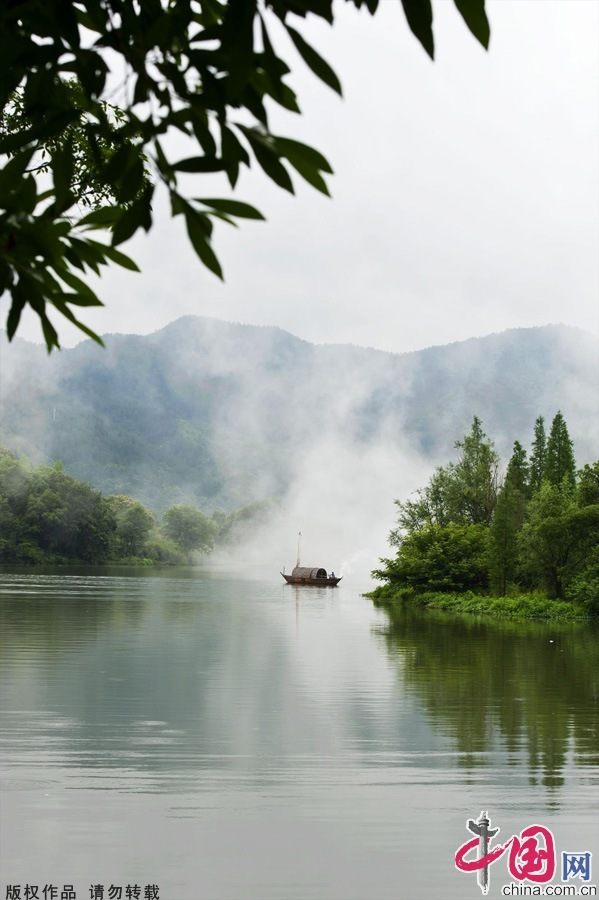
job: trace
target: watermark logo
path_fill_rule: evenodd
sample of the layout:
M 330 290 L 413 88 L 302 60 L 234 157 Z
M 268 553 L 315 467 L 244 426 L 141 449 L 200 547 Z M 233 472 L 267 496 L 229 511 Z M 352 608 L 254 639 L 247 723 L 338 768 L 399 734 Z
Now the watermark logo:
M 483 895 L 488 895 L 490 883 L 490 867 L 505 854 L 508 871 L 514 882 L 528 882 L 534 885 L 546 885 L 553 880 L 556 872 L 556 860 L 555 839 L 552 831 L 547 827 L 537 824 L 529 825 L 518 834 L 514 834 L 506 841 L 493 844 L 493 840 L 500 831 L 500 827 L 493 827 L 487 811 L 482 811 L 477 820 L 469 819 L 465 827 L 475 836 L 461 845 L 455 853 L 455 866 L 460 872 L 477 873 L 477 883 Z M 563 883 L 576 877 L 585 883 L 591 880 L 591 851 L 578 852 L 564 851 L 561 855 L 561 874 Z M 547 891 L 548 896 L 553 891 Z
M 564 851 L 562 854 L 562 880 L 564 882 L 576 877 L 586 882 L 590 881 L 591 873 L 591 860 L 592 854 L 588 851 L 583 853 L 579 852 L 570 852 Z

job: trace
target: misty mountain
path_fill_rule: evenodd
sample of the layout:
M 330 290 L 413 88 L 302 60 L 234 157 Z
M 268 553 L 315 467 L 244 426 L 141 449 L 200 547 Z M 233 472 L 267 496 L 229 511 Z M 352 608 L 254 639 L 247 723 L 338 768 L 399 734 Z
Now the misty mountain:
M 34 462 L 61 459 L 69 472 L 106 492 L 132 494 L 157 510 L 186 499 L 203 506 L 228 508 L 286 492 L 303 460 L 323 440 L 356 450 L 382 446 L 397 454 L 398 470 L 406 453 L 434 464 L 449 459 L 454 441 L 466 431 L 475 412 L 505 457 L 515 437 L 528 446 L 535 417 L 541 413 L 549 419 L 560 408 L 567 420 L 580 464 L 596 456 L 599 443 L 599 341 L 582 331 L 563 326 L 521 329 L 410 353 L 395 354 L 349 345 L 313 345 L 278 329 L 234 324 L 204 318 L 186 317 L 149 336 L 107 335 L 105 351 L 89 341 L 48 357 L 43 347 L 17 339 L 10 347 L 2 335 L 0 373 L 0 443 L 29 456 Z M 334 452 L 327 455 L 327 465 L 334 468 Z

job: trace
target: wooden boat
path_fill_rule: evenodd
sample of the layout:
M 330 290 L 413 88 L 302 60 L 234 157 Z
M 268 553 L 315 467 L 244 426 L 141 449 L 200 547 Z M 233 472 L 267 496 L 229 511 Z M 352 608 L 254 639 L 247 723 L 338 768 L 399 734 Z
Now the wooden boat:
M 330 576 L 324 568 L 313 568 L 296 566 L 290 575 L 281 572 L 282 576 L 288 584 L 328 587 L 336 587 L 340 581 L 342 577 L 336 577 L 332 572 Z
M 296 565 L 290 575 L 285 574 L 284 570 L 280 573 L 285 580 L 287 584 L 327 587 L 336 587 L 341 579 L 341 577 L 336 577 L 333 572 L 329 575 L 325 569 L 320 567 L 313 568 L 300 566 L 301 531 L 298 535 L 297 560 Z

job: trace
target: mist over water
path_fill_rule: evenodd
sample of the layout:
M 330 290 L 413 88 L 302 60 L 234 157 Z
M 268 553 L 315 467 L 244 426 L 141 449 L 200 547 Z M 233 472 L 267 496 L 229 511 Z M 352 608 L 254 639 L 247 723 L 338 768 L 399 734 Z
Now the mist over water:
M 467 432 L 476 413 L 506 462 L 515 438 L 528 447 L 535 418 L 541 413 L 548 420 L 561 408 L 573 438 L 579 466 L 597 457 L 599 445 L 599 341 L 581 331 L 557 326 L 520 330 L 402 355 L 353 346 L 314 345 L 279 330 L 187 317 L 150 336 L 108 335 L 106 351 L 88 342 L 48 358 L 42 348 L 22 342 L 0 352 L 0 442 L 36 462 L 63 460 L 67 472 L 90 482 L 106 494 L 130 494 L 159 514 L 176 503 L 192 503 L 208 513 L 268 500 L 274 509 L 266 526 L 256 524 L 235 554 L 247 560 L 268 558 L 271 564 L 290 566 L 295 559 L 295 535 L 302 529 L 305 541 L 304 561 L 341 571 L 370 570 L 386 547 L 386 536 L 394 520 L 393 499 L 405 497 L 426 482 L 434 466 L 452 458 L 454 442 Z
M 236 543 L 233 551 L 235 559 L 255 565 L 268 563 L 271 568 L 286 566 L 287 573 L 296 564 L 297 536 L 301 530 L 301 560 L 303 565 L 319 566 L 367 584 L 370 572 L 386 549 L 388 533 L 395 520 L 394 497 L 404 497 L 419 486 L 426 478 L 430 466 L 407 446 L 404 450 L 381 443 L 356 449 L 343 443 L 343 435 L 338 433 L 328 435 L 309 449 L 292 472 L 288 492 L 264 520 L 243 533 L 240 546 Z M 224 564 L 229 556 L 226 550 L 215 553 L 215 560 Z

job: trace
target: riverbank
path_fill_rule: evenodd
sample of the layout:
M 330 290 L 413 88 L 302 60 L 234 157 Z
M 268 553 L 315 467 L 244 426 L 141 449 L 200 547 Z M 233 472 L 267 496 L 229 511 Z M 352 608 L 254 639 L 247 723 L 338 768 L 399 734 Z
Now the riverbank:
M 404 588 L 398 588 L 388 584 L 377 588 L 364 595 L 373 601 L 375 606 L 386 609 L 402 606 L 424 609 L 432 609 L 450 612 L 492 616 L 498 618 L 522 619 L 573 620 L 588 619 L 592 618 L 587 609 L 580 605 L 568 601 L 551 599 L 539 594 L 523 594 L 502 597 L 477 594 L 471 592 L 457 593 L 424 592 L 418 594 Z

